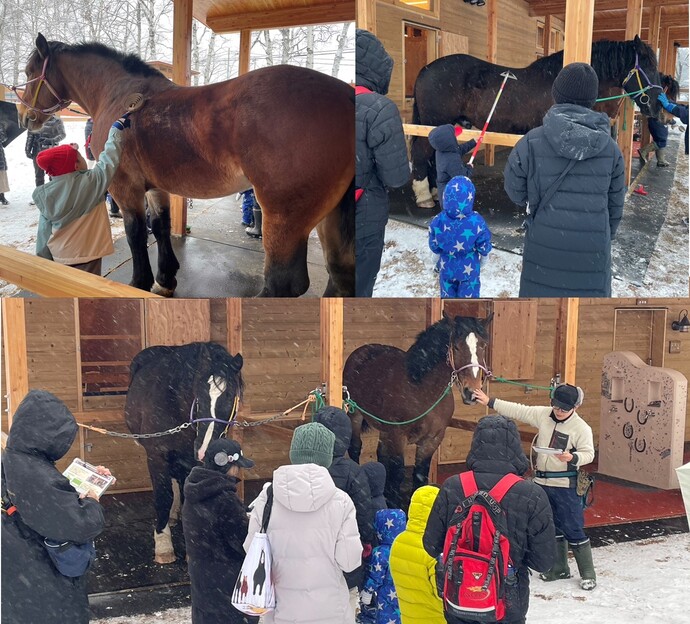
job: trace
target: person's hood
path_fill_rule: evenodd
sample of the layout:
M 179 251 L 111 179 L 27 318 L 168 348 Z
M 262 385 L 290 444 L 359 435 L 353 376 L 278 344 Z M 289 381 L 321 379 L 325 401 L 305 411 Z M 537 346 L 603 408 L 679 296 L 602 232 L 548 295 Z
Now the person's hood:
M 198 503 L 210 498 L 214 498 L 224 491 L 236 492 L 237 486 L 238 478 L 210 469 L 199 466 L 194 467 L 185 481 L 184 488 L 184 492 L 185 500 L 193 504 Z
M 586 160 L 597 155 L 609 144 L 611 136 L 608 116 L 584 107 L 572 104 L 558 104 L 551 107 L 544 117 L 543 124 L 545 137 L 559 155 L 570 160 Z
M 407 530 L 423 535 L 425 531 L 429 516 L 435 500 L 440 491 L 438 487 L 430 485 L 419 487 L 412 495 L 408 512 L 409 516 L 407 526 Z
M 289 509 L 296 512 L 310 512 L 318 510 L 330 501 L 336 493 L 337 489 L 327 469 L 315 464 L 283 465 L 273 472 L 273 498 Z
M 449 181 L 445 188 L 443 196 L 443 204 L 445 213 L 451 218 L 456 219 L 462 217 L 472 215 L 475 196 L 475 189 L 474 185 L 470 179 L 464 176 L 456 176 Z
M 400 509 L 384 509 L 376 512 L 375 520 L 374 524 L 378 540 L 381 545 L 391 545 L 396 537 L 405 530 L 406 522 L 406 517 L 404 511 Z
M 511 420 L 503 416 L 494 415 L 482 418 L 478 423 L 473 436 L 471 447 L 466 459 L 467 468 L 473 471 L 503 475 L 510 473 L 522 475 L 528 470 L 529 463 L 522 448 L 519 434 L 516 424 Z
M 41 390 L 31 390 L 19 405 L 14 415 L 7 442 L 7 447 L 16 451 L 47 458 L 50 462 L 55 462 L 64 456 L 69 450 L 77 436 L 78 428 L 75 418 L 65 404 L 55 396 L 49 392 Z
M 372 497 L 377 497 L 383 495 L 386 479 L 386 468 L 379 462 L 368 462 L 361 467 L 367 478 L 369 484 Z
M 459 150 L 459 146 L 455 134 L 455 127 L 450 124 L 444 124 L 433 129 L 430 133 L 428 137 L 429 142 L 434 149 L 439 152 L 446 152 L 457 153 Z
M 361 29 L 356 29 L 356 85 L 365 87 L 382 95 L 387 95 L 393 67 L 393 60 L 377 37 L 368 31 Z
M 320 423 L 335 434 L 336 439 L 334 446 L 334 458 L 344 456 L 350 445 L 352 434 L 352 424 L 348 415 L 341 409 L 332 406 L 328 406 L 318 411 L 313 418 L 314 422 Z

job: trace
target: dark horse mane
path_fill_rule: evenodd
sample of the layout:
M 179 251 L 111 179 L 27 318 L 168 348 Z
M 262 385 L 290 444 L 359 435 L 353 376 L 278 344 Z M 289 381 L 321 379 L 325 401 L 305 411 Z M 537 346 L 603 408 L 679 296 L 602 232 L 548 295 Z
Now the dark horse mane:
M 159 77 L 167 79 L 159 70 L 153 68 L 136 55 L 131 53 L 127 54 L 122 53 L 99 42 L 84 42 L 72 45 L 54 41 L 48 42 L 51 52 L 66 52 L 78 55 L 94 54 L 104 58 L 110 59 L 120 64 L 128 73 L 145 77 Z M 34 50 L 30 57 L 29 62 L 33 62 L 38 54 L 38 50 Z
M 488 340 L 488 334 L 486 329 L 479 319 L 471 317 L 455 317 L 455 320 L 444 317 L 442 320 L 430 326 L 418 335 L 416 341 L 406 353 L 406 368 L 408 376 L 414 383 L 418 383 L 438 365 L 446 360 L 453 324 L 456 338 L 464 337 L 473 332 L 485 340 Z

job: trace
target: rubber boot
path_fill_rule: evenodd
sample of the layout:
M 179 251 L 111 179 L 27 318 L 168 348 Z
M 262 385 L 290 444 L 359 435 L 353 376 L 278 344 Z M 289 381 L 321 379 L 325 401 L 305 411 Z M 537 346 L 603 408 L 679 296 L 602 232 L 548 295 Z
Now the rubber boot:
M 596 586 L 596 576 L 593 564 L 592 556 L 591 543 L 589 539 L 585 541 L 577 544 L 569 544 L 573 552 L 581 579 L 580 586 L 583 590 L 593 590 Z
M 666 148 L 660 148 L 656 150 L 657 166 L 660 167 L 667 167 L 671 164 L 665 159 L 665 152 Z
M 639 157 L 643 164 L 646 164 L 649 158 L 651 152 L 658 150 L 656 143 L 652 142 L 643 148 L 639 149 L 638 152 Z
M 254 221 L 254 225 L 245 229 L 246 234 L 252 237 L 257 238 L 262 238 L 262 215 L 261 208 L 257 206 L 253 210 Z
M 568 561 L 568 544 L 564 536 L 556 536 L 556 555 L 554 564 L 548 572 L 539 574 L 540 579 L 547 582 L 563 579 L 567 579 L 571 577 Z

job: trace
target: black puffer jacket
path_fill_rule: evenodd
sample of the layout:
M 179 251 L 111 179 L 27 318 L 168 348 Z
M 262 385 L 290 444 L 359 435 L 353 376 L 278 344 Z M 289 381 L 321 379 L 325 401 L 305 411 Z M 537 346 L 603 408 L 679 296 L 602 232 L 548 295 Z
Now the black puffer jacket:
M 47 149 L 57 146 L 66 136 L 64 125 L 60 118 L 56 116 L 51 116 L 38 132 L 29 132 L 27 135 L 27 141 L 25 147 L 25 153 L 28 158 L 33 159 L 41 152 Z
M 393 102 L 385 96 L 388 91 L 393 65 L 393 61 L 377 38 L 368 31 L 356 29 L 356 84 L 374 92 L 356 95 L 356 187 L 366 190 L 357 203 L 356 222 L 358 237 L 365 237 L 377 232 L 386 225 L 388 214 L 388 200 L 386 187 L 394 188 L 402 186 L 409 181 L 410 171 L 407 156 L 407 150 L 399 111 Z
M 455 134 L 455 127 L 451 124 L 444 124 L 433 129 L 428 136 L 429 142 L 435 151 L 436 169 L 436 178 L 439 202 L 443 208 L 443 193 L 448 182 L 454 177 L 459 176 L 472 177 L 473 171 L 471 167 L 465 165 L 462 156 L 473 149 L 477 143 L 474 139 L 468 142 L 458 144 Z
M 516 145 L 510 155 L 504 171 L 506 192 L 516 204 L 536 209 L 548 189 L 559 177 L 571 160 L 577 161 L 546 206 L 540 206 L 526 233 L 519 296 L 524 297 L 608 297 L 611 293 L 611 241 L 615 234 L 622 216 L 626 186 L 624 162 L 619 148 L 610 135 L 608 116 L 574 104 L 559 104 L 551 107 L 545 116 L 543 125 L 528 132 Z
M 69 482 L 55 467 L 54 463 L 68 452 L 77 435 L 77 424 L 69 409 L 50 392 L 31 390 L 20 404 L 15 415 L 2 461 L 3 493 L 6 489 L 18 511 L 10 517 L 2 513 L 2 624 L 9 624 L 86 624 L 89 620 L 86 574 L 78 578 L 68 578 L 57 571 L 43 545 L 44 536 L 62 542 L 85 543 L 94 539 L 104 529 L 104 515 L 100 504 L 92 498 L 81 499 Z
M 505 622 L 521 621 L 527 613 L 529 600 L 529 567 L 538 571 L 547 571 L 553 564 L 555 553 L 555 533 L 551 509 L 547 496 L 540 486 L 527 481 L 523 481 L 513 486 L 505 496 L 501 504 L 506 514 L 511 558 L 517 571 L 518 584 L 508 588 Z M 474 471 L 475 479 L 479 488 L 489 490 L 507 473 L 524 474 L 528 467 L 528 461 L 521 448 L 519 435 L 515 423 L 502 416 L 486 416 L 479 421 L 473 437 L 471 449 L 467 457 L 467 468 Z M 455 475 L 445 481 L 432 508 L 423 538 L 424 549 L 435 559 L 442 553 L 446 532 L 456 507 L 464 498 L 459 476 Z
M 191 586 L 192 607 L 194 611 L 193 624 L 246 624 L 259 619 L 246 616 L 231 605 L 232 594 L 245 556 L 243 545 L 248 529 L 248 518 L 243 505 L 237 495 L 237 478 L 200 466 L 193 468 L 184 485 L 184 500 L 182 518 Z
M 384 465 L 379 462 L 369 462 L 362 465 L 362 469 L 366 476 L 370 487 L 372 508 L 374 517 L 377 510 L 387 509 L 388 507 L 384 494 L 386 479 L 386 471 Z

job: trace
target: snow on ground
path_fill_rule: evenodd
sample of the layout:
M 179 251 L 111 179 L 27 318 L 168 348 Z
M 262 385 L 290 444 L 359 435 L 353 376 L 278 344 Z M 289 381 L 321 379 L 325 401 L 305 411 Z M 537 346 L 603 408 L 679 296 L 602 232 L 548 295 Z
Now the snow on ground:
M 666 250 L 688 247 L 688 157 L 683 154 L 683 141 L 677 143 L 679 149 L 678 162 L 667 214 L 642 285 L 614 276 L 612 283 L 612 297 L 667 297 L 688 296 L 688 270 L 679 270 L 679 266 L 687 268 L 687 263 Z M 390 220 L 386 230 L 386 238 L 381 268 L 374 291 L 374 297 L 440 297 L 437 274 L 432 272 L 437 258 L 428 250 L 427 231 L 417 226 Z M 481 296 L 485 298 L 505 298 L 518 296 L 522 257 L 517 249 L 514 253 L 495 248 L 484 261 L 481 270 Z
M 690 586 L 690 536 L 683 534 L 612 545 L 594 549 L 594 560 L 598 578 L 598 587 L 593 591 L 582 591 L 576 578 L 546 584 L 532 575 L 530 606 L 527 621 L 531 624 L 554 624 L 558 622 L 576 622 L 582 624 L 678 624 L 688 621 L 687 591 Z M 189 624 L 191 617 L 190 608 L 184 608 L 158 612 L 151 615 L 134 616 L 96 620 L 91 624 Z M 571 557 L 571 571 L 575 571 L 576 567 Z

